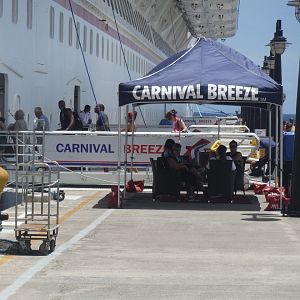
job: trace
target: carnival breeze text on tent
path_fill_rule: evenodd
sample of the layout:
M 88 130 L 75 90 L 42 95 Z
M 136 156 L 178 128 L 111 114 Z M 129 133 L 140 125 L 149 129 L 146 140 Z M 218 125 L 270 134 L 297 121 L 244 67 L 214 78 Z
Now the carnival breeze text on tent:
M 166 100 L 164 99 L 175 100 L 193 99 L 197 100 L 199 99 L 210 100 L 231 100 L 258 101 L 258 88 L 253 87 L 230 85 L 223 85 L 207 84 L 207 95 L 201 93 L 201 87 L 200 83 L 195 85 L 179 86 L 150 86 L 146 85 L 142 87 L 141 85 L 136 85 L 132 91 L 133 97 L 137 100 Z

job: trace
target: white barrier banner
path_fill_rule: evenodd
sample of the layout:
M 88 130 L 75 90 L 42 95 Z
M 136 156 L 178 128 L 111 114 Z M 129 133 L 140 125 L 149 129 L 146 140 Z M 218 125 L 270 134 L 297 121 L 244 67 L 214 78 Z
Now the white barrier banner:
M 118 144 L 118 139 L 117 135 L 62 135 L 45 135 L 45 155 L 46 159 L 53 160 L 63 165 L 83 165 L 106 166 L 117 166 Z M 162 155 L 164 143 L 169 138 L 173 138 L 175 142 L 179 142 L 179 136 L 165 135 L 150 135 L 138 135 L 134 136 L 133 150 L 134 162 L 135 166 L 145 166 L 150 165 L 150 157 L 155 158 Z M 182 149 L 181 154 L 195 157 L 198 151 L 205 149 L 209 149 L 212 144 L 216 139 L 213 135 L 209 137 L 204 137 L 200 135 L 180 136 L 180 142 Z M 131 137 L 129 135 L 127 149 L 128 156 L 127 160 L 130 161 L 131 145 Z M 125 151 L 125 137 L 122 136 L 122 152 L 121 160 L 124 161 Z

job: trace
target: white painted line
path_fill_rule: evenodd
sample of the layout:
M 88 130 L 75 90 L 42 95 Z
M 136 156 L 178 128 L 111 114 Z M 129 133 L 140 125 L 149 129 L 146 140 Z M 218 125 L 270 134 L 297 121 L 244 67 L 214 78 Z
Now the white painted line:
M 111 209 L 106 211 L 86 228 L 82 230 L 70 240 L 60 246 L 56 251 L 45 257 L 41 259 L 34 265 L 25 272 L 18 277 L 12 284 L 3 290 L 0 294 L 0 299 L 3 300 L 7 299 L 16 293 L 18 289 L 31 280 L 34 276 L 36 274 L 49 265 L 51 261 L 52 261 L 74 245 L 74 244 L 87 235 L 99 225 L 108 217 L 109 217 L 115 209 Z

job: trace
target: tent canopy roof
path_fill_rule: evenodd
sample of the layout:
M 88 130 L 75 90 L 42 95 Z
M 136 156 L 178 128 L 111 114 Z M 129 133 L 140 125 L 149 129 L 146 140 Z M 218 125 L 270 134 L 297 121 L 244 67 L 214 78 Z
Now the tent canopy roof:
M 191 48 L 178 53 L 162 62 L 158 65 L 147 75 L 139 79 L 119 84 L 119 106 L 129 104 L 185 102 L 202 104 L 207 103 L 214 104 L 265 107 L 270 104 L 282 105 L 282 86 L 267 75 L 254 63 L 243 55 L 233 49 L 218 42 L 204 38 L 199 38 Z

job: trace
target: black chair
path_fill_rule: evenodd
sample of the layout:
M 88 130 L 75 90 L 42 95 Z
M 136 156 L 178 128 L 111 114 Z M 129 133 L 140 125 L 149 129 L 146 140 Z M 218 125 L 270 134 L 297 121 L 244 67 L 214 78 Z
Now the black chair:
M 181 181 L 180 174 L 175 171 L 170 169 L 166 158 L 158 157 L 156 162 L 154 159 L 150 158 L 151 163 L 152 167 L 153 177 L 153 181 L 152 190 L 153 198 L 156 199 L 160 196 L 164 195 L 167 196 L 172 196 L 177 199 L 179 198 L 180 194 Z
M 235 196 L 238 190 L 243 191 L 244 196 L 245 195 L 244 178 L 244 166 L 241 162 L 241 164 L 236 164 L 236 169 L 234 179 L 234 190 Z
M 232 198 L 234 189 L 234 173 L 232 170 L 232 160 L 209 160 L 210 169 L 208 171 L 208 197 L 219 195 L 223 196 L 232 202 Z

